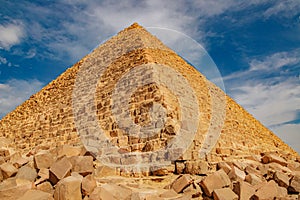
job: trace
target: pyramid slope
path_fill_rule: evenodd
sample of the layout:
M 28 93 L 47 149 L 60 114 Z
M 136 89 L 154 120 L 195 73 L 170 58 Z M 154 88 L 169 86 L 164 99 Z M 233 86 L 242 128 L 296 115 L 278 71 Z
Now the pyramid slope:
M 82 144 L 78 134 L 80 127 L 77 121 L 78 117 L 84 117 L 89 111 L 83 111 L 76 116 L 76 107 L 74 111 L 74 96 L 84 95 L 88 88 L 96 97 L 95 102 L 86 102 L 93 104 L 98 121 L 92 122 L 100 125 L 113 144 L 128 151 L 148 151 L 161 148 L 168 139 L 164 138 L 147 140 L 143 141 L 123 134 L 119 127 L 115 127 L 116 122 L 111 110 L 112 106 L 111 100 L 114 87 L 123 76 L 138 66 L 153 63 L 170 67 L 185 78 L 195 94 L 200 112 L 196 134 L 191 144 L 184 154 L 181 159 L 190 160 L 198 160 L 205 141 L 210 129 L 220 129 L 221 134 L 210 154 L 205 157 L 211 161 L 221 160 L 225 157 L 244 156 L 251 154 L 257 154 L 267 151 L 280 151 L 296 155 L 298 154 L 229 97 L 224 94 L 219 88 L 210 82 L 200 73 L 144 29 L 138 25 L 134 24 L 120 32 L 90 53 L 56 79 L 11 112 L 0 121 L 0 135 L 9 138 L 15 142 L 10 145 L 19 150 L 28 151 L 37 147 L 42 148 L 48 148 L 65 144 Z M 166 88 L 151 83 L 135 92 L 136 96 L 145 98 L 141 101 L 132 99 L 133 113 L 139 113 L 140 107 L 151 106 L 154 102 L 164 105 L 170 121 L 179 120 L 181 113 L 177 112 L 179 98 Z M 213 99 L 226 100 L 225 108 L 226 115 L 218 117 L 218 107 L 212 108 Z M 137 119 L 137 123 L 141 124 L 148 119 L 146 115 L 136 114 L 132 119 Z M 214 127 L 214 121 L 223 117 L 224 126 Z M 100 63 L 108 64 L 101 68 L 93 67 Z M 163 68 L 153 68 L 152 72 L 159 70 L 164 74 Z M 90 76 L 96 77 L 89 82 L 84 81 Z M 169 127 L 174 128 L 179 124 L 173 123 Z M 153 102 L 146 105 L 143 100 Z M 166 128 L 160 134 L 166 133 Z M 187 94 L 182 87 L 183 94 Z M 91 84 L 94 88 L 89 88 Z M 176 81 L 172 84 L 177 85 Z

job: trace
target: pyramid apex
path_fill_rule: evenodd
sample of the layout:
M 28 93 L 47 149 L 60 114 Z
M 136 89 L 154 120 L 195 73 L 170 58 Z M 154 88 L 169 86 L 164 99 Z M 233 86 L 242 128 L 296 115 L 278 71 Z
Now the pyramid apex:
M 136 28 L 145 29 L 143 27 L 136 22 L 135 22 L 128 27 L 123 30 L 126 31 L 132 29 L 138 29 Z

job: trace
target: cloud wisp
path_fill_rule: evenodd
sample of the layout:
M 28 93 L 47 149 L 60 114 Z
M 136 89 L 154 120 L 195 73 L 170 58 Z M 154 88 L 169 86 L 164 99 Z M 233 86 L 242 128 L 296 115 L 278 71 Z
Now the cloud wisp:
M 3 49 L 8 50 L 13 46 L 19 44 L 25 35 L 25 34 L 24 30 L 21 24 L 17 24 L 11 23 L 13 24 L 1 25 L 0 26 L 0 49 Z
M 16 108 L 19 105 L 27 99 L 33 94 L 40 90 L 42 88 L 43 84 L 43 83 L 37 80 L 21 80 L 13 79 L 4 83 L 0 83 L 0 119 L 9 112 Z

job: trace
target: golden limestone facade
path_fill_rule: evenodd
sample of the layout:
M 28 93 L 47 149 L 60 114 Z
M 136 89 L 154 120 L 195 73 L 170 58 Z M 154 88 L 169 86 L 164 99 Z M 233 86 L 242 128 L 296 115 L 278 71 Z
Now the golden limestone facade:
M 205 159 L 212 162 L 221 160 L 230 157 L 241 157 L 268 151 L 279 151 L 295 155 L 298 154 L 216 86 L 174 52 L 163 44 L 159 40 L 137 24 L 122 31 L 100 46 L 69 69 L 3 118 L 0 122 L 0 136 L 13 140 L 11 147 L 26 152 L 36 148 L 46 149 L 67 144 L 79 145 L 83 144 L 100 154 L 106 146 L 97 135 L 100 129 L 107 140 L 119 153 L 138 152 L 151 152 L 166 148 L 172 142 L 179 144 L 185 140 L 190 140 L 183 149 L 184 154 L 170 159 L 187 160 L 194 160 Z M 158 154 L 147 161 L 154 162 Z M 122 163 L 122 158 L 121 158 L 115 163 Z M 99 144 L 94 144 L 99 139 Z M 217 141 L 215 146 L 213 140 Z

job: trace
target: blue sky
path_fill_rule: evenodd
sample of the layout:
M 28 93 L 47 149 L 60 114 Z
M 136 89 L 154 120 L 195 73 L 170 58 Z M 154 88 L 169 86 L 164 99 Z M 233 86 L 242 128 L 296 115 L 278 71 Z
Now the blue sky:
M 176 30 L 190 36 L 204 47 L 216 64 L 222 76 L 227 93 L 265 125 L 300 153 L 300 16 L 300 0 L 275 1 L 255 0 L 251 1 L 231 0 L 224 1 L 220 0 L 174 1 L 169 0 L 127 1 L 111 1 L 107 0 L 99 1 L 62 0 L 52 1 L 12 1 L 0 0 L 0 118 L 5 115 L 60 74 L 93 49 L 101 42 L 136 21 L 145 27 L 159 27 Z

